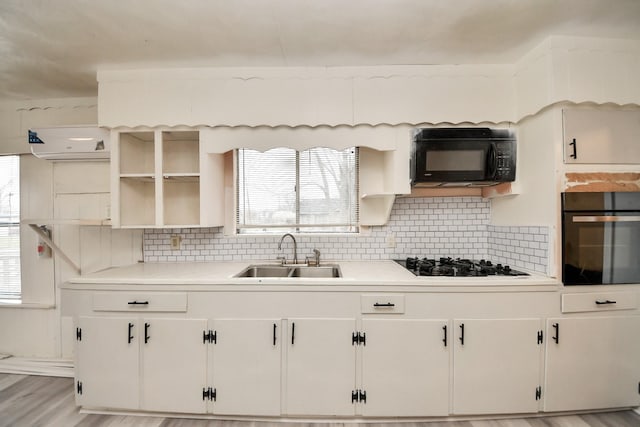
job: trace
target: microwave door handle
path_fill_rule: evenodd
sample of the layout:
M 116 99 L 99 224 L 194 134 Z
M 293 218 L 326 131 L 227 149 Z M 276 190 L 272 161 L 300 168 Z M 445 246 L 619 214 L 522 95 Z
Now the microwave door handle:
M 640 216 L 574 216 L 572 220 L 575 223 L 599 223 L 622 222 L 640 222 Z
M 495 144 L 492 144 L 489 146 L 488 159 L 489 172 L 488 176 L 491 180 L 495 177 L 497 166 L 496 151 Z

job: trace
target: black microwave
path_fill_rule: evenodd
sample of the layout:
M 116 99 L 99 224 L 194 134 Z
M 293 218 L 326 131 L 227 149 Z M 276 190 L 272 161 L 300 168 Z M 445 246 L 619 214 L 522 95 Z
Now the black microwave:
M 411 158 L 411 181 L 413 186 L 486 186 L 515 180 L 516 166 L 516 140 L 514 132 L 510 129 L 472 128 L 420 128 L 413 131 Z

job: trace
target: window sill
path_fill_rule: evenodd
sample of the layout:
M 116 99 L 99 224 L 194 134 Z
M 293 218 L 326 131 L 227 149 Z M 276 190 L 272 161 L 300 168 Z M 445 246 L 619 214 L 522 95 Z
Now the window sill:
M 55 304 L 35 303 L 24 303 L 19 300 L 14 300 L 0 299 L 0 309 L 6 308 L 23 309 L 51 309 L 55 308 Z

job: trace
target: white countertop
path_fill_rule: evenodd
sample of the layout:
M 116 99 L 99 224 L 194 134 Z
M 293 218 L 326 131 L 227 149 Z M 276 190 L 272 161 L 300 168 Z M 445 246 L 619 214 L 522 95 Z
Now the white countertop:
M 170 263 L 140 263 L 128 266 L 111 268 L 71 279 L 62 288 L 79 289 L 83 285 L 238 285 L 306 286 L 312 285 L 327 286 L 357 286 L 460 287 L 530 287 L 557 288 L 561 284 L 555 279 L 535 274 L 528 276 L 451 277 L 417 277 L 403 267 L 391 260 L 377 261 L 327 261 L 322 264 L 339 264 L 342 274 L 342 278 L 238 278 L 232 277 L 251 264 L 275 264 L 271 261 L 231 262 L 192 262 Z

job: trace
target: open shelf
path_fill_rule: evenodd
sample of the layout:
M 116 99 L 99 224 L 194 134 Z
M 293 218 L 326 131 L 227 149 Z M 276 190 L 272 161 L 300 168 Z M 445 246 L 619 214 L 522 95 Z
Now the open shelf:
M 116 155 L 112 160 L 112 204 L 113 226 L 117 228 L 159 228 L 217 226 L 223 225 L 224 216 L 225 184 L 224 171 L 227 166 L 223 161 L 224 155 L 220 153 L 209 153 L 203 150 L 200 139 L 201 129 L 187 129 L 177 130 L 164 128 L 149 130 L 123 130 L 116 133 Z M 232 173 L 232 161 L 227 169 Z
M 137 177 L 133 178 L 125 177 L 120 179 L 120 224 L 124 227 L 143 227 L 155 225 L 155 180 L 149 177 L 139 178 Z
M 120 167 L 120 174 L 154 174 L 154 132 L 150 131 L 148 132 L 124 132 L 120 134 L 119 144 L 120 158 L 119 157 Z
M 164 195 L 163 199 L 164 219 L 164 225 L 179 225 L 200 224 L 200 185 L 199 180 L 165 179 L 163 183 L 163 189 Z
M 162 131 L 162 145 L 163 161 L 162 170 L 163 174 L 199 174 L 199 131 Z
M 200 176 L 199 174 L 181 174 L 177 173 L 179 174 L 163 174 L 163 179 L 167 182 L 199 182 Z

